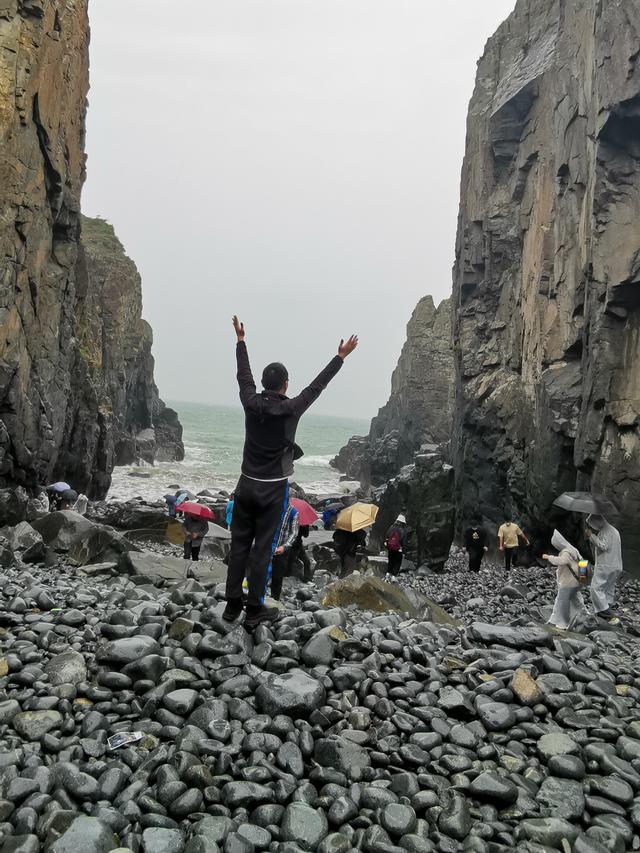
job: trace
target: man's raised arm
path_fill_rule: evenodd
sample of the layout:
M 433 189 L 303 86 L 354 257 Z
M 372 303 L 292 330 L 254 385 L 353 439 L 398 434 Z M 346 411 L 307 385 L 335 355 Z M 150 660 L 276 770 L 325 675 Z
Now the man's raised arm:
M 342 367 L 344 360 L 358 345 L 358 335 L 351 335 L 346 342 L 342 339 L 338 348 L 338 353 L 311 383 L 296 396 L 288 401 L 288 407 L 292 413 L 299 416 L 304 413 L 317 398 Z
M 236 352 L 237 366 L 237 378 L 240 394 L 240 400 L 244 406 L 252 397 L 256 395 L 256 387 L 252 374 L 247 350 L 245 342 L 245 332 L 244 325 L 235 314 L 232 319 L 237 338 Z

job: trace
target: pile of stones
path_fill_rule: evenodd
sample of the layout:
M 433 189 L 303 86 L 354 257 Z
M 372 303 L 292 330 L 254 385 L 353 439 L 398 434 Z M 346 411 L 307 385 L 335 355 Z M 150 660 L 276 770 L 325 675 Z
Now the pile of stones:
M 144 578 L 86 574 L 60 562 L 53 566 L 24 565 L 19 559 L 0 574 L 0 853 L 209 853 L 298 852 L 341 853 L 392 853 L 574 850 L 578 853 L 619 853 L 640 848 L 640 643 L 624 623 L 615 630 L 596 625 L 589 634 L 558 633 L 543 625 L 544 608 L 553 598 L 553 577 L 521 574 L 507 580 L 494 565 L 473 576 L 454 561 L 448 574 L 415 573 L 393 581 L 437 599 L 457 620 L 441 625 L 424 618 L 323 605 L 320 587 L 287 580 L 284 617 L 272 628 L 261 626 L 252 634 L 222 621 L 222 589 L 193 580 L 146 582 Z M 639 599 L 636 582 L 622 590 L 621 607 L 630 613 Z M 113 736 L 125 733 L 137 739 L 113 749 Z

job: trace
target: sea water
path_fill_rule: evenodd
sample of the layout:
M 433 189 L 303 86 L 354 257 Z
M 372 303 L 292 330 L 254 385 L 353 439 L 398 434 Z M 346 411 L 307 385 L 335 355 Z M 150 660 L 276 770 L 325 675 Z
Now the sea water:
M 155 466 L 131 467 L 119 467 L 114 470 L 109 499 L 124 500 L 137 496 L 150 500 L 157 500 L 177 485 L 196 493 L 204 489 L 231 491 L 236 485 L 239 477 L 244 437 L 244 414 L 240 406 L 224 406 L 179 402 L 167 403 L 177 411 L 184 430 L 185 459 L 181 462 L 159 462 Z M 303 448 L 304 456 L 296 462 L 294 480 L 307 490 L 316 493 L 335 492 L 339 487 L 339 472 L 329 466 L 329 461 L 354 434 L 367 434 L 369 427 L 368 421 L 358 419 L 318 415 L 308 411 L 301 419 L 295 440 Z

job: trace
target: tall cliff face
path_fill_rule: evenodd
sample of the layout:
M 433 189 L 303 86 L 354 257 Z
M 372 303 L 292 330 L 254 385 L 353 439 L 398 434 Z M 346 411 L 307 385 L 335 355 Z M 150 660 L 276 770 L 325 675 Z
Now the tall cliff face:
M 334 461 L 335 465 L 353 478 L 377 485 L 396 475 L 404 465 L 412 463 L 415 454 L 424 443 L 436 444 L 448 441 L 451 435 L 454 387 L 454 366 L 451 339 L 451 303 L 449 299 L 442 301 L 436 309 L 431 296 L 425 296 L 418 303 L 407 326 L 407 337 L 392 377 L 390 398 L 373 419 L 368 437 L 355 437 L 341 451 Z
M 94 496 L 103 496 L 108 488 L 113 466 L 132 463 L 139 458 L 151 463 L 156 459 L 182 459 L 184 455 L 181 426 L 175 412 L 162 403 L 154 379 L 154 360 L 151 352 L 153 337 L 151 327 L 142 318 L 142 292 L 140 276 L 134 262 L 127 256 L 111 225 L 104 221 L 83 216 L 80 249 L 77 266 L 76 349 L 71 374 L 72 397 L 67 410 L 68 442 L 57 463 L 59 472 Z
M 131 462 L 139 454 L 151 462 L 154 456 L 182 458 L 181 428 L 175 413 L 163 405 L 153 380 L 152 333 L 141 319 L 140 277 L 107 224 L 84 220 L 84 243 L 80 244 L 80 196 L 85 174 L 84 148 L 89 36 L 86 0 L 0 0 L 0 485 L 23 485 L 29 488 L 52 479 L 65 479 L 92 497 L 105 496 L 113 464 Z
M 67 405 L 70 395 L 70 368 L 74 358 L 75 269 L 78 249 L 80 196 L 85 174 L 84 122 L 88 77 L 88 41 L 87 0 L 1 0 L 0 11 L 0 483 L 30 485 L 51 475 L 67 437 Z
M 513 13 L 490 40 L 480 62 L 468 119 L 454 279 L 454 342 L 457 383 L 455 458 L 460 516 L 480 511 L 497 521 L 503 509 L 512 504 L 524 522 L 542 531 L 555 495 L 566 489 L 588 488 L 609 494 L 623 509 L 621 522 L 628 549 L 638 549 L 637 519 L 640 508 L 640 180 L 640 7 L 637 3 L 594 0 L 519 0 Z

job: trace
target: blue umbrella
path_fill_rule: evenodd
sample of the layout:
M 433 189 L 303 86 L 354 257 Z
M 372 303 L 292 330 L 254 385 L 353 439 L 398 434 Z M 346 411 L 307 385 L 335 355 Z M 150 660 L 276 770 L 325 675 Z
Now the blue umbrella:
M 69 484 L 61 481 L 60 481 L 45 487 L 47 491 L 63 492 L 68 490 L 71 488 Z

